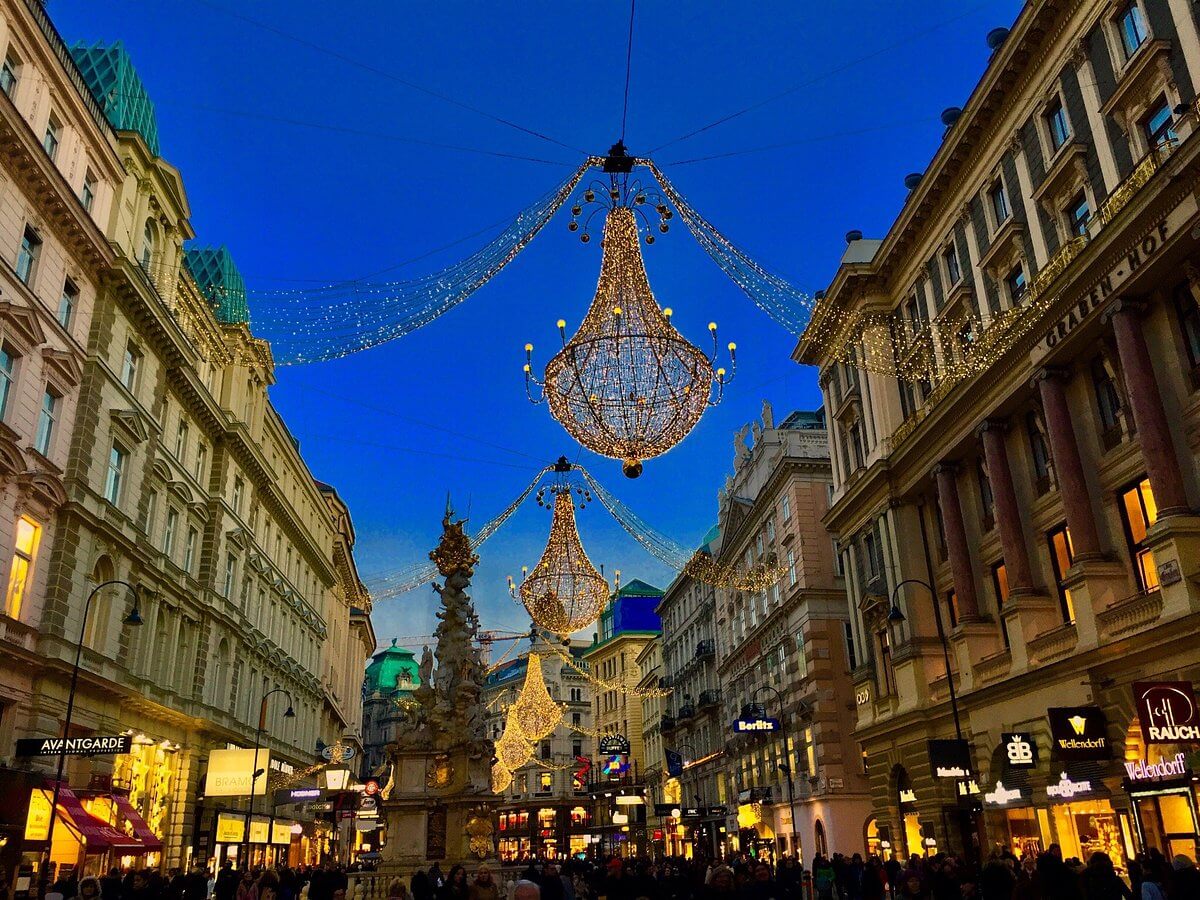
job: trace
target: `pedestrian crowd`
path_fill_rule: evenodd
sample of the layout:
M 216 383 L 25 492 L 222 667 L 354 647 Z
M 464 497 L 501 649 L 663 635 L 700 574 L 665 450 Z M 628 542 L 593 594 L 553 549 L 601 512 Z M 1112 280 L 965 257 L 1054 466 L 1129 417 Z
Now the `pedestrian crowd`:
M 577 860 L 535 860 L 495 873 L 484 863 L 470 871 L 462 864 L 417 870 L 408 881 L 394 879 L 388 887 L 388 900 L 1200 900 L 1200 872 L 1191 858 L 1180 854 L 1170 861 L 1155 849 L 1136 857 L 1120 875 L 1109 855 L 1099 851 L 1086 860 L 1065 859 L 1057 843 L 1044 852 L 1018 857 L 1009 850 L 996 851 L 978 867 L 945 852 L 901 862 L 894 854 L 886 861 L 874 856 L 816 855 L 808 869 L 788 855 L 775 862 L 740 853 L 727 860 L 611 858 L 597 862 Z M 64 875 L 50 888 L 64 900 L 347 900 L 348 876 L 346 869 L 332 865 L 235 870 L 228 860 L 215 874 L 196 866 L 191 871 L 113 870 L 101 878 Z

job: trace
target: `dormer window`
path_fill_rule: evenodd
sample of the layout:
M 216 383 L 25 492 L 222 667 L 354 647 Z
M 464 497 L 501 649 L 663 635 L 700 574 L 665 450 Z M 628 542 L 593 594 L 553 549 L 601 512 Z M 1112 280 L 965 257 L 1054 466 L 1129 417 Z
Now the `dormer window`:
M 1002 181 L 997 180 L 989 192 L 989 199 L 997 228 L 1007 221 L 1011 214 L 1008 197 Z
M 1071 134 L 1066 112 L 1062 100 L 1059 98 L 1054 100 L 1045 113 L 1045 119 L 1050 138 L 1052 149 L 1057 152 L 1069 139 Z
M 1117 25 L 1126 59 L 1131 58 L 1146 40 L 1148 35 L 1141 9 L 1136 0 L 1131 0 L 1122 9 L 1116 19 Z

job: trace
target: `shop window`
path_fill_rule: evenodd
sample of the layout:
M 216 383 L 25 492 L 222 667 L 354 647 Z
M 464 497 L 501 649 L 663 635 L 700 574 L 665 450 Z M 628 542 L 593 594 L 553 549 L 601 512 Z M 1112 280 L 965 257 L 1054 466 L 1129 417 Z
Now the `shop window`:
M 1122 519 L 1139 589 L 1145 592 L 1159 588 L 1157 569 L 1152 551 L 1145 546 L 1148 529 L 1157 521 L 1157 507 L 1149 479 L 1143 478 L 1120 492 L 1120 503 Z
M 1174 298 L 1180 334 L 1183 344 L 1190 376 L 1190 382 L 1193 390 L 1200 389 L 1200 307 L 1185 284 L 1176 291 Z
M 7 590 L 5 611 L 7 616 L 19 620 L 26 594 L 32 578 L 33 569 L 39 543 L 41 526 L 28 517 L 22 516 L 16 520 L 15 537 L 15 545 Z
M 1055 579 L 1058 590 L 1061 611 L 1064 623 L 1075 624 L 1075 611 L 1071 592 L 1064 584 L 1066 574 L 1073 564 L 1073 547 L 1068 526 L 1064 524 L 1050 531 L 1047 536 Z
M 1009 585 L 1006 567 L 1002 561 L 992 565 L 992 579 L 997 605 L 997 615 L 999 619 L 1002 638 L 1005 648 L 1010 648 L 1010 641 L 1007 622 L 1003 615 L 1003 609 L 1009 598 Z

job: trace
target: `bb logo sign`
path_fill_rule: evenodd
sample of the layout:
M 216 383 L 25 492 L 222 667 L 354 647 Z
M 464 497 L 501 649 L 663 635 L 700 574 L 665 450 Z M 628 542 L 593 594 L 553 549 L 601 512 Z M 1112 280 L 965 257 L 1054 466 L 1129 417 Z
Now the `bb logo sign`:
M 1002 737 L 1002 744 L 1007 765 L 1011 768 L 1034 768 L 1037 764 L 1037 747 L 1032 735 L 1028 733 L 1004 733 Z

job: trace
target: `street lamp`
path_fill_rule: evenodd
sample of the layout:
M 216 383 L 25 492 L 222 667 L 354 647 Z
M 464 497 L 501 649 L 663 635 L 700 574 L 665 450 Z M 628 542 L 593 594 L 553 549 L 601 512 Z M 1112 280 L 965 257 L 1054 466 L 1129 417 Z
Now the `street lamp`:
M 277 693 L 282 693 L 288 697 L 288 705 L 282 716 L 286 719 L 295 718 L 291 694 L 286 689 L 276 688 L 265 693 L 262 697 L 260 703 L 260 714 L 255 739 L 250 786 L 250 795 L 244 819 L 243 845 L 244 849 L 244 866 L 249 871 L 250 839 L 250 826 L 255 804 L 255 787 L 257 779 L 261 773 L 258 767 L 258 756 L 261 743 L 261 737 L 266 725 L 267 701 L 270 696 Z
M 955 685 L 951 667 L 950 650 L 942 619 L 936 592 L 930 584 L 920 579 L 908 578 L 898 583 L 893 590 L 891 608 L 887 617 L 890 624 L 898 625 L 906 621 L 906 617 L 899 607 L 897 601 L 901 589 L 907 584 L 918 584 L 928 591 L 932 601 L 936 629 L 943 651 L 950 703 L 956 738 L 961 741 L 963 735 Z M 960 811 L 959 822 L 964 856 L 968 856 L 971 843 L 969 838 L 970 832 L 965 811 Z
M 789 764 L 781 763 L 776 767 L 786 775 L 789 793 L 789 806 L 791 815 L 792 831 L 791 839 L 792 849 L 797 861 L 801 860 L 798 836 L 798 825 L 796 813 L 793 775 Z M 792 739 L 787 724 L 786 715 L 782 693 L 778 689 L 768 685 L 762 685 L 754 691 L 751 702 L 756 703 L 758 696 L 763 690 L 772 692 L 775 696 L 779 707 L 780 725 L 784 732 L 785 738 L 785 753 L 790 760 L 792 753 Z
M 85 639 L 88 616 L 93 598 L 104 588 L 115 585 L 123 585 L 133 593 L 133 607 L 122 620 L 124 625 L 139 626 L 143 623 L 140 612 L 139 588 L 130 582 L 115 579 L 100 583 L 90 592 L 85 602 L 70 683 L 64 720 L 61 746 L 58 755 L 56 775 L 53 786 L 51 810 L 47 831 L 46 848 L 43 859 L 41 884 L 43 897 L 48 886 L 49 868 L 51 863 L 52 845 L 65 763 L 66 752 L 72 717 L 83 645 Z

